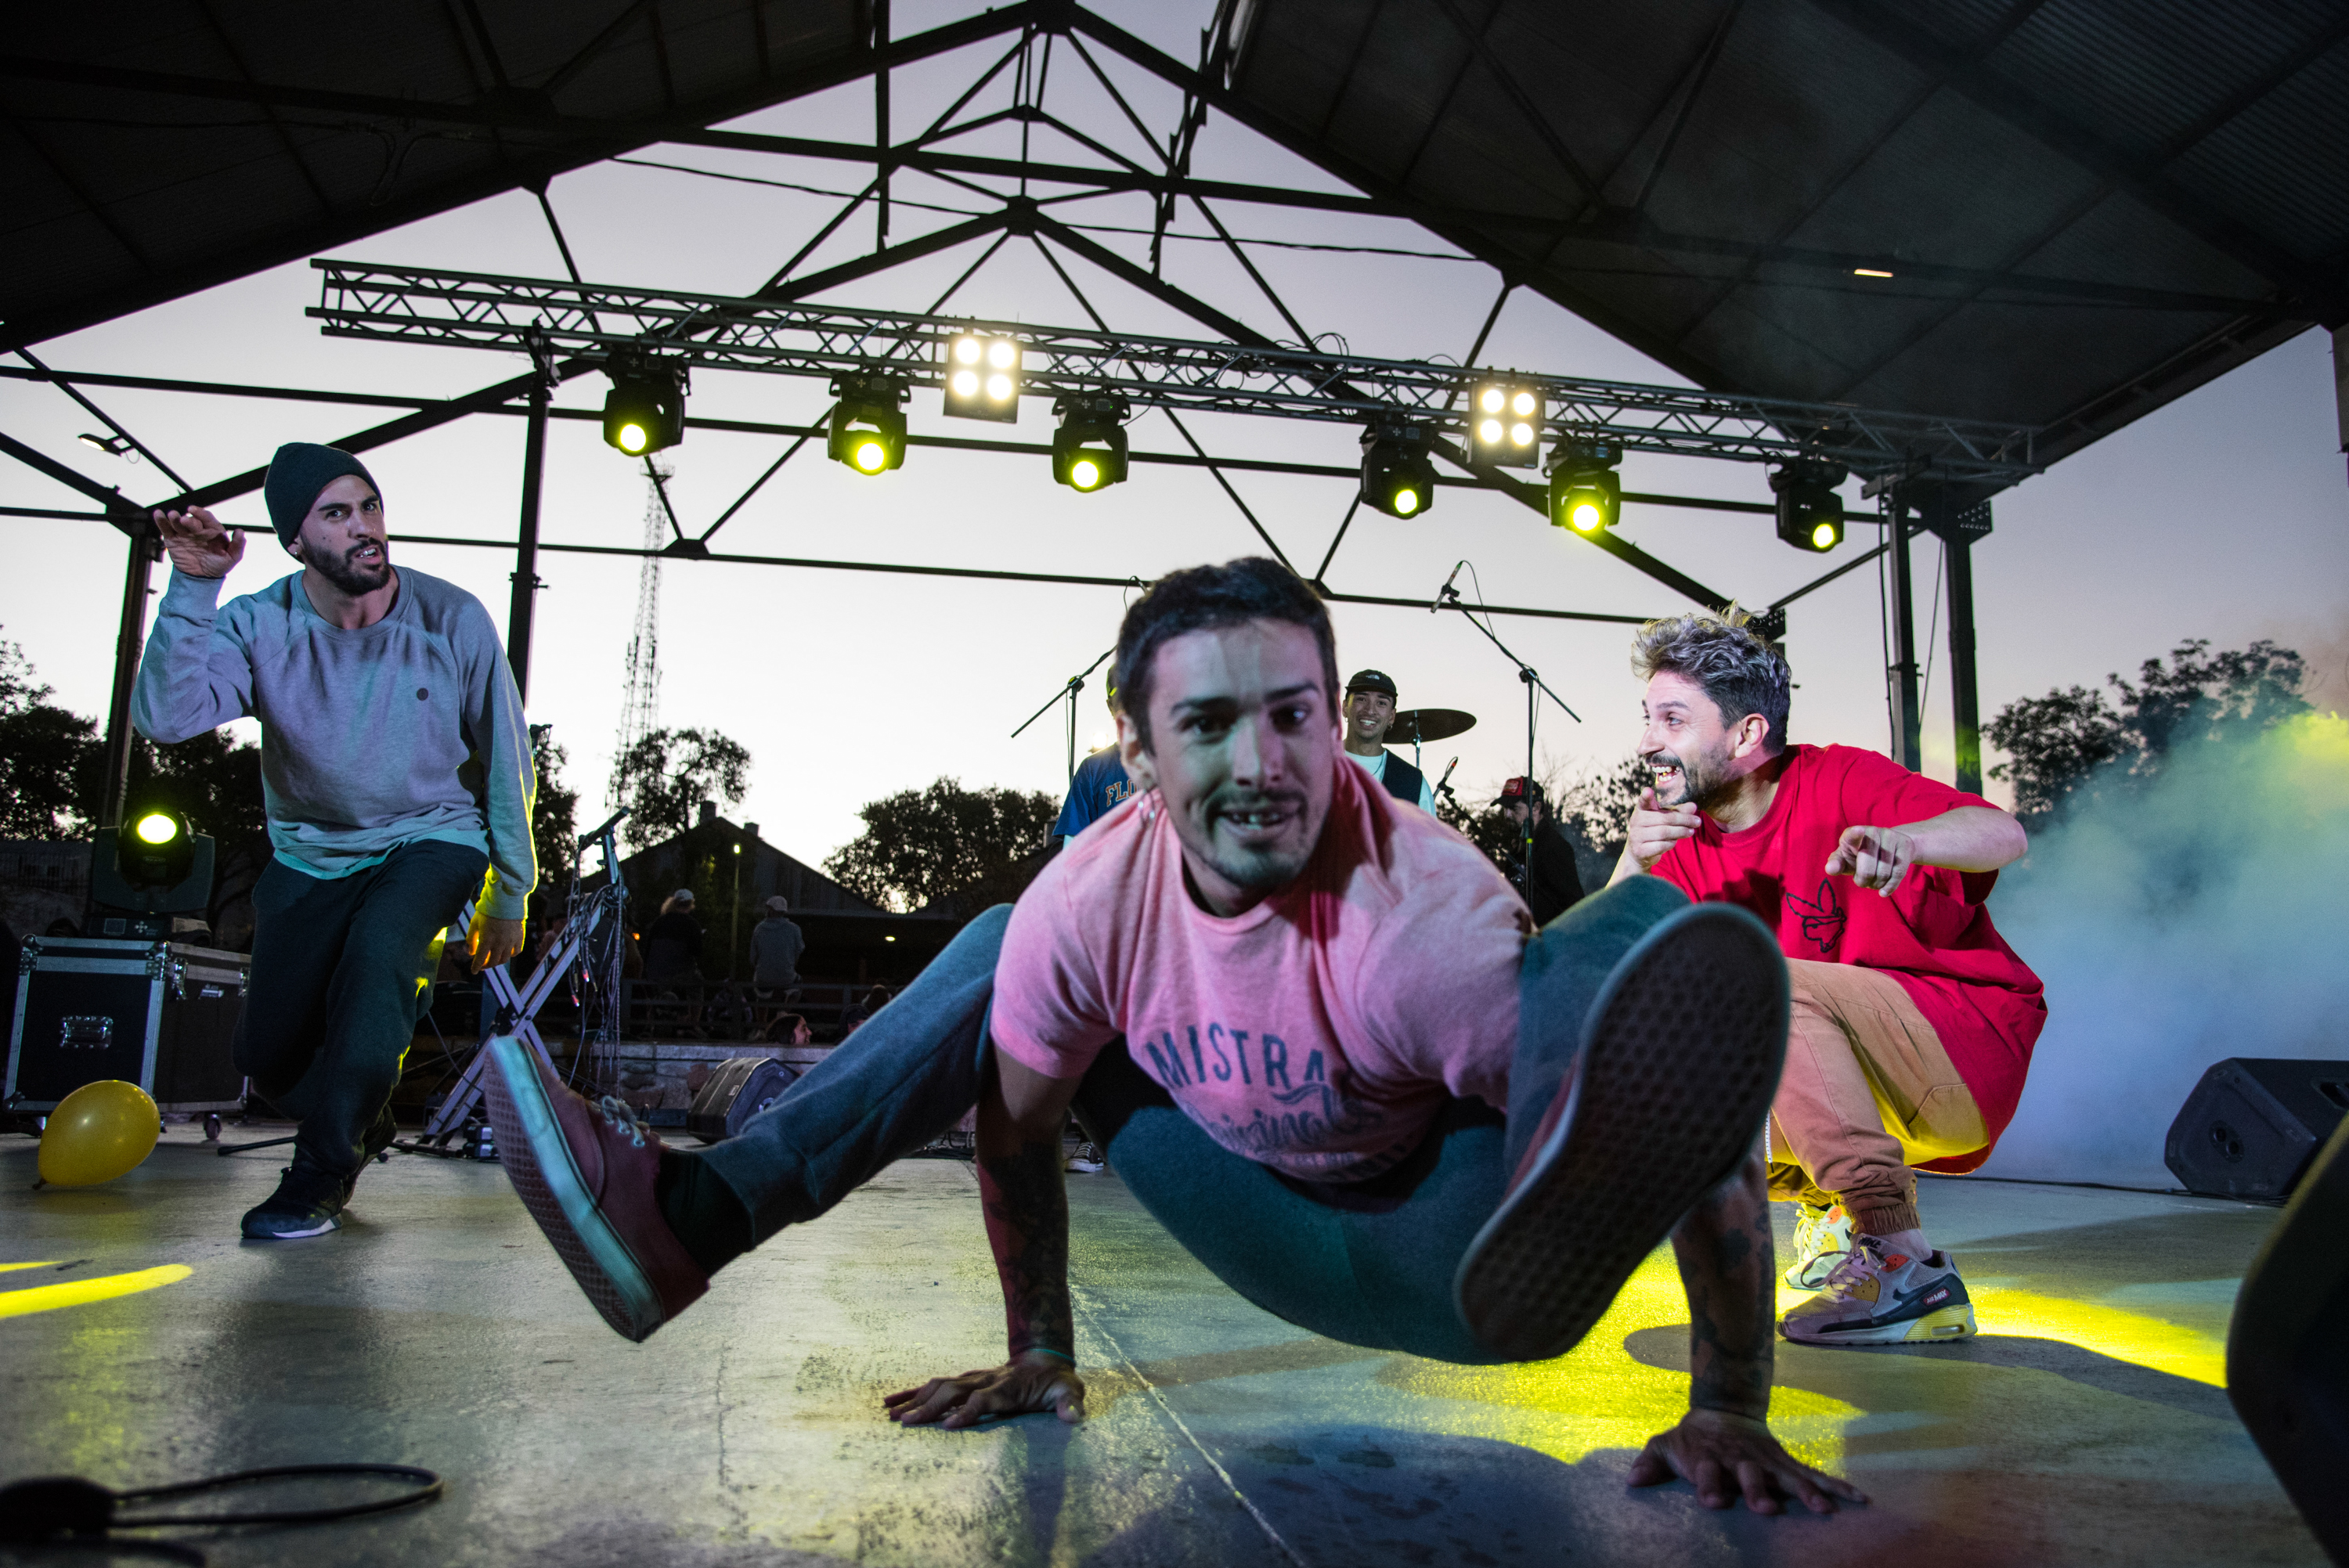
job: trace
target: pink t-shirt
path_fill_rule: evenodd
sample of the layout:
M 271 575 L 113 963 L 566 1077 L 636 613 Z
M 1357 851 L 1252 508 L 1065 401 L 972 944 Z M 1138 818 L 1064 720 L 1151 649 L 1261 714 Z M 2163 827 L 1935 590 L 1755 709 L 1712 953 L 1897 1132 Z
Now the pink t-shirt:
M 1417 810 L 1404 810 L 1360 769 L 1333 757 L 1334 792 L 1325 831 L 1305 871 L 1292 885 L 1238 916 L 1222 919 L 1196 906 L 1185 888 L 1179 841 L 1156 790 L 1125 801 L 1066 847 L 1018 901 L 999 958 L 990 1027 L 997 1045 L 1012 1058 L 1051 1078 L 1081 1077 L 1105 1045 L 1123 1035 L 1137 1064 L 1223 1147 L 1288 1174 L 1319 1181 L 1364 1181 L 1408 1155 L 1447 1099 L 1475 1097 L 1504 1109 L 1517 1030 L 1519 956 L 1532 929 L 1526 909 L 1489 861 L 1463 837 Z

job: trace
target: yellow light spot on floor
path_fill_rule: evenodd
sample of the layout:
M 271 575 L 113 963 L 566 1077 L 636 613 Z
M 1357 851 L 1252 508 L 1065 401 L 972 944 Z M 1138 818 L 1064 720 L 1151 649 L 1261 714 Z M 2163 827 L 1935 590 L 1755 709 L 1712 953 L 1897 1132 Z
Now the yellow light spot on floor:
M 1674 1425 L 1688 1409 L 1688 1375 L 1649 1366 L 1633 1358 L 1624 1346 L 1628 1337 L 1648 1328 L 1684 1326 L 1688 1320 L 1686 1299 L 1669 1251 L 1659 1251 L 1635 1272 L 1608 1313 L 1575 1351 L 1547 1362 L 1480 1368 L 1397 1357 L 1380 1377 L 1423 1398 L 1458 1403 L 1424 1407 L 1423 1429 L 1508 1441 L 1572 1464 L 1600 1449 L 1640 1449 L 1649 1438 Z M 1833 1470 L 1842 1464 L 1844 1427 L 1863 1413 L 1855 1406 L 1813 1391 L 1781 1386 L 1773 1390 L 1771 1426 L 1789 1451 L 1810 1465 Z
M 185 1264 L 169 1264 L 129 1274 L 103 1276 L 0 1293 L 0 1319 L 95 1303 L 150 1290 L 187 1277 L 193 1271 Z
M 36 1268 L 55 1267 L 59 1265 L 55 1261 L 34 1261 L 32 1262 L 0 1263 L 0 1273 Z
M 1988 1336 L 2040 1337 L 2066 1343 L 2127 1363 L 2223 1388 L 2225 1349 L 2222 1340 L 2183 1326 L 2111 1306 L 2061 1298 L 2020 1289 L 1969 1285 L 1980 1334 Z M 1781 1285 L 1776 1295 L 1779 1315 L 1813 1295 Z

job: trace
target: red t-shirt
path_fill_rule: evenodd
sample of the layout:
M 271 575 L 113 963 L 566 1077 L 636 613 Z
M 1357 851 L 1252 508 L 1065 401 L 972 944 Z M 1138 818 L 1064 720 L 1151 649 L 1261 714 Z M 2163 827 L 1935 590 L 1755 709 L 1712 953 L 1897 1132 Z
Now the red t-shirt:
M 1773 928 L 1788 957 L 1857 965 L 1890 974 L 1909 993 L 1934 1029 L 1981 1110 L 1990 1141 L 1981 1151 L 1929 1162 L 1925 1169 L 1967 1171 L 1981 1165 L 2013 1115 L 2046 1011 L 2042 983 L 1995 931 L 1985 904 L 1997 873 L 1965 873 L 1944 868 L 1913 868 L 1891 898 L 1856 887 L 1848 876 L 1826 876 L 1824 869 L 1847 827 L 1902 826 L 1987 801 L 1908 770 L 1878 753 L 1856 747 L 1790 747 L 1770 809 L 1754 826 L 1732 833 L 1703 815 L 1693 836 L 1678 842 L 1650 869 L 1697 899 L 1739 903 Z

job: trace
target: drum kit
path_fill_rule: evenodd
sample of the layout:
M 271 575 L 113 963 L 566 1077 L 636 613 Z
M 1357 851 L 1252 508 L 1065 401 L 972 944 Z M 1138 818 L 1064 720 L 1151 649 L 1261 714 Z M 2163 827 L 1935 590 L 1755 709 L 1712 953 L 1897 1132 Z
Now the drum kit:
M 1421 708 L 1398 711 L 1383 739 L 1388 744 L 1410 744 L 1413 749 L 1413 768 L 1424 772 L 1419 753 L 1422 744 L 1449 738 L 1465 732 L 1476 725 L 1476 717 L 1466 711 L 1444 708 Z M 1436 786 L 1438 790 L 1448 795 L 1449 768 L 1444 783 Z

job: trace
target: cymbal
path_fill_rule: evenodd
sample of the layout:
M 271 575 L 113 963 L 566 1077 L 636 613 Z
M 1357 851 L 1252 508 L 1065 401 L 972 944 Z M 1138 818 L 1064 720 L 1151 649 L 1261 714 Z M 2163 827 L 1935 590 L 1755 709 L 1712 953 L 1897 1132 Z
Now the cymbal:
M 1406 745 L 1441 740 L 1461 734 L 1475 727 L 1477 721 L 1475 716 L 1464 711 L 1438 708 L 1400 710 L 1383 738 L 1386 744 Z

